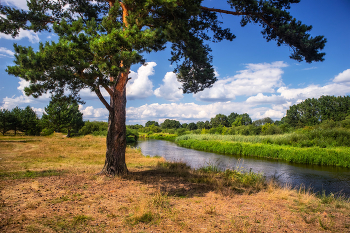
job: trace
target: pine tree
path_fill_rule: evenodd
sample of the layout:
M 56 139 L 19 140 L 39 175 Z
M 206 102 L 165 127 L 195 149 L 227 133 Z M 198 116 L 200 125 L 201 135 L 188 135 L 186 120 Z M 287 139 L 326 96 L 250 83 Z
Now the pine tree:
M 182 84 L 183 93 L 195 93 L 213 85 L 216 80 L 212 63 L 211 50 L 206 41 L 218 42 L 224 40 L 232 40 L 236 37 L 229 30 L 221 27 L 217 14 L 228 14 L 242 17 L 241 24 L 254 23 L 262 26 L 262 32 L 267 41 L 276 40 L 278 46 L 285 44 L 289 45 L 293 52 L 290 57 L 298 61 L 322 61 L 325 54 L 320 52 L 324 47 L 326 40 L 321 36 L 311 37 L 308 33 L 312 27 L 303 24 L 292 17 L 288 11 L 292 3 L 297 3 L 301 0 L 227 0 L 231 10 L 214 9 L 202 6 L 202 0 L 97 0 L 93 1 L 85 0 L 74 1 L 70 0 L 51 1 L 43 0 L 32 0 L 28 2 L 29 12 L 1 5 L 0 13 L 6 17 L 0 16 L 0 31 L 17 37 L 19 30 L 32 30 L 36 31 L 53 30 L 59 37 L 59 42 L 41 43 L 37 52 L 32 47 L 25 47 L 15 44 L 15 65 L 7 68 L 8 73 L 30 81 L 30 86 L 25 89 L 26 94 L 37 97 L 47 92 L 62 92 L 68 89 L 75 97 L 82 88 L 90 88 L 98 97 L 109 112 L 109 125 L 105 165 L 102 172 L 109 175 L 113 175 L 126 172 L 125 156 L 126 140 L 125 114 L 126 102 L 126 86 L 131 65 L 138 63 L 146 64 L 143 54 L 163 50 L 169 42 L 172 49 L 171 63 L 176 63 L 175 70 L 178 79 Z M 102 96 L 100 88 L 105 88 L 110 96 L 109 104 Z
M 71 131 L 78 132 L 84 124 L 83 119 L 83 114 L 79 111 L 79 107 L 78 103 L 74 99 L 59 95 L 55 95 L 57 96 L 53 96 L 49 104 L 45 109 L 45 112 L 42 117 L 42 122 L 45 128 L 60 132 L 64 131 L 68 131 L 67 137 L 70 137 Z

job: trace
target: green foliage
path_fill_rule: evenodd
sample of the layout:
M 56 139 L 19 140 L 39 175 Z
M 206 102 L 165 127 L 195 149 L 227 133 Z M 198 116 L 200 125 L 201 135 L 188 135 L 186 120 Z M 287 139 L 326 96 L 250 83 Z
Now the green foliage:
M 71 134 L 71 132 L 76 133 L 82 128 L 84 124 L 83 119 L 83 114 L 79 111 L 79 107 L 77 102 L 70 97 L 59 95 L 55 95 L 57 96 L 52 96 L 51 100 L 48 105 L 45 109 L 46 114 L 44 113 L 42 117 L 42 123 L 45 128 L 53 130 L 60 132 L 67 132 L 68 138 Z
M 95 121 L 89 122 L 91 121 L 86 121 L 85 123 L 84 121 L 84 126 L 79 130 L 79 134 L 84 135 L 92 134 L 96 132 L 97 132 L 97 135 L 103 134 L 104 135 L 103 131 L 104 132 L 106 132 L 105 135 L 107 135 L 108 126 L 108 122 Z
M 236 117 L 234 123 L 233 121 L 232 126 L 236 127 L 239 126 L 252 124 L 252 120 L 251 119 L 247 113 L 243 113 L 245 114 L 241 114 Z
M 25 132 L 26 135 L 40 135 L 41 130 L 40 121 L 36 114 L 29 105 L 21 112 L 21 131 Z
M 257 120 L 252 123 L 254 126 L 261 126 L 267 123 L 271 124 L 275 123 L 274 122 L 271 118 L 267 117 L 265 118 L 264 118 Z
M 158 122 L 154 121 L 148 121 L 147 123 L 146 121 L 145 127 L 150 127 L 151 125 L 158 126 L 159 126 Z
M 240 115 L 238 113 L 232 112 L 229 116 L 228 114 L 228 118 L 227 116 L 229 123 L 229 124 L 231 127 L 234 121 L 235 123 L 236 118 Z
M 54 132 L 54 130 L 52 129 L 48 129 L 46 128 L 42 130 L 41 135 L 44 136 L 48 136 L 53 134 Z
M 186 134 L 186 129 L 182 128 L 180 128 L 176 130 L 176 134 L 179 136 Z
M 300 103 L 292 106 L 287 110 L 287 114 L 285 117 L 285 122 L 292 126 L 292 127 L 301 128 L 305 126 L 314 126 L 326 121 L 332 121 L 337 122 L 345 120 L 346 116 L 350 113 L 350 96 L 341 96 L 337 97 L 333 96 L 322 96 L 317 99 L 313 98 L 311 99 L 307 99 Z
M 175 120 L 166 119 L 161 125 L 161 128 L 164 129 L 177 129 L 181 127 L 181 123 L 179 121 Z
M 198 121 L 196 124 L 198 129 L 202 129 L 205 128 L 205 123 L 202 121 Z
M 5 109 L 1 109 L 0 112 L 0 129 L 2 134 L 4 135 L 7 131 L 12 130 L 14 130 L 15 134 L 19 131 L 23 132 L 27 135 L 39 135 L 42 127 L 41 123 L 35 112 L 34 112 L 30 106 L 27 106 L 24 110 L 20 109 L 21 108 L 16 107 L 11 111 Z
M 265 123 L 262 127 L 261 132 L 262 135 L 266 135 L 281 134 L 282 132 L 282 130 L 277 126 L 273 124 L 269 123 Z
M 153 139 L 164 140 L 171 141 L 175 141 L 176 137 L 178 136 L 177 134 L 161 133 L 154 133 L 153 135 L 153 133 L 148 136 L 148 137 Z
M 7 131 L 11 129 L 11 124 L 12 116 L 10 112 L 6 109 L 0 109 L 0 129 L 2 134 L 4 135 Z
M 187 127 L 188 130 L 196 130 L 198 128 L 196 123 L 192 123 L 194 122 L 190 123 L 189 123 Z
M 229 126 L 229 122 L 227 116 L 223 114 L 217 114 L 213 119 L 212 117 L 210 121 L 211 127 L 218 127 L 219 125 L 228 127 Z
M 127 143 L 132 143 L 137 142 L 139 136 L 138 131 L 134 129 L 126 128 L 126 135 Z

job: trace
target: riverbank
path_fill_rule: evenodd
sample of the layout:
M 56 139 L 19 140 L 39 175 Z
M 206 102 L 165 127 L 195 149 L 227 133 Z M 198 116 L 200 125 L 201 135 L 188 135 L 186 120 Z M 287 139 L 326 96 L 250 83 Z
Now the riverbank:
M 144 157 L 138 149 L 128 148 L 126 157 L 129 175 L 114 178 L 94 175 L 104 166 L 105 138 L 90 136 L 75 138 L 66 138 L 59 134 L 49 137 L 39 137 L 40 141 L 33 141 L 36 137 L 21 138 L 21 142 L 4 142 L 15 138 L 0 140 L 0 155 L 1 159 L 0 174 L 0 230 L 6 232 L 158 232 L 277 232 L 290 232 L 294 231 L 309 232 L 330 232 L 334 231 L 345 232 L 349 231 L 350 204 L 348 200 L 331 196 L 318 196 L 302 190 L 292 190 L 287 187 L 279 187 L 270 182 L 265 182 L 262 177 L 253 173 L 245 173 L 241 171 L 221 173 L 212 167 L 193 171 L 183 163 L 169 163 L 160 158 Z
M 185 135 L 176 139 L 176 143 L 180 146 L 193 149 L 230 155 L 237 155 L 252 156 L 268 158 L 279 159 L 290 162 L 297 163 L 308 164 L 325 165 L 345 167 L 350 168 L 350 149 L 346 147 L 323 148 L 317 147 L 296 147 L 290 146 L 256 142 L 231 141 L 217 140 L 212 140 L 205 136 L 191 135 Z
M 144 133 L 139 133 L 139 137 L 143 139 L 152 139 L 163 140 L 172 141 L 174 142 L 178 136 L 177 134 L 161 133 L 154 133 L 150 134 Z

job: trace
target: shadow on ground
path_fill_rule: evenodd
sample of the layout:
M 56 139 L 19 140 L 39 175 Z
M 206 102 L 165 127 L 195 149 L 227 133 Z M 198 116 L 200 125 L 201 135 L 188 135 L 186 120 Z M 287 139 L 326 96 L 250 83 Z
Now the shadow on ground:
M 124 179 L 138 181 L 143 183 L 158 188 L 162 192 L 168 193 L 169 196 L 186 197 L 203 196 L 207 193 L 211 191 L 217 191 L 217 189 L 214 185 L 210 183 L 198 182 L 193 182 L 191 181 L 198 180 L 196 181 L 205 179 L 205 176 L 193 174 L 189 171 L 173 171 L 169 169 L 161 169 L 157 169 L 142 171 L 130 171 L 129 174 L 124 177 Z

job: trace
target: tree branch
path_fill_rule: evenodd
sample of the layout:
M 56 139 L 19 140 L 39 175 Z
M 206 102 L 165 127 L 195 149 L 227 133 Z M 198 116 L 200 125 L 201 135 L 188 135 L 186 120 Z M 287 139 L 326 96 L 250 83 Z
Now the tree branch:
M 235 15 L 245 15 L 247 16 L 252 15 L 257 17 L 264 21 L 267 25 L 275 30 L 277 30 L 277 28 L 270 24 L 260 13 L 248 12 L 237 12 L 225 10 L 218 9 L 205 7 L 201 6 L 201 9 L 207 11 L 222 13 L 226 14 Z
M 108 85 L 103 84 L 102 87 L 104 87 L 104 88 L 109 94 L 111 97 L 113 94 L 113 93 L 112 89 L 107 86 Z
M 113 109 L 107 102 L 102 95 L 98 86 L 96 86 L 94 90 L 96 94 L 100 100 L 108 110 L 110 113 Z

